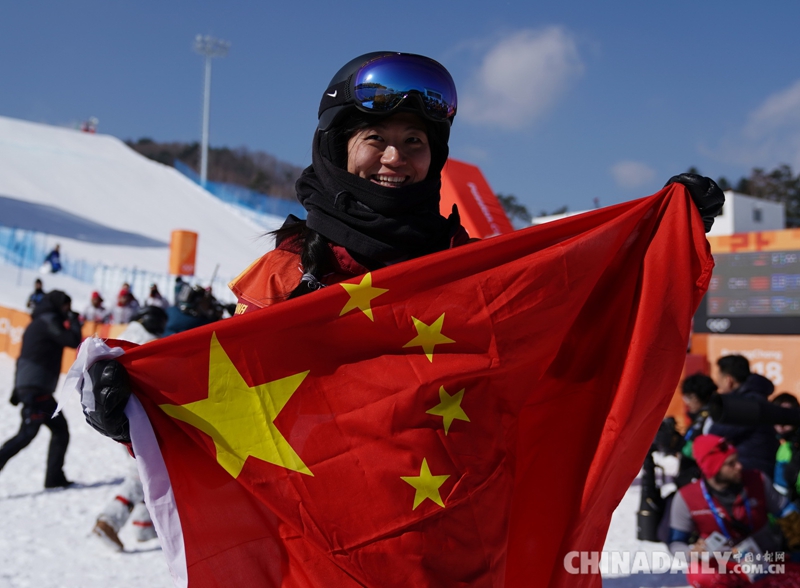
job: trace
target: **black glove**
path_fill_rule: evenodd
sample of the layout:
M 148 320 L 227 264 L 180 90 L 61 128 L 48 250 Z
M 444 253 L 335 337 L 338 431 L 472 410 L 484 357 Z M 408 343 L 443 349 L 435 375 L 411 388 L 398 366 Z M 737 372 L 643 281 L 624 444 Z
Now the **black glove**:
M 84 411 L 87 422 L 100 433 L 117 441 L 130 444 L 129 422 L 124 412 L 125 407 L 131 394 L 130 379 L 125 368 L 116 360 L 96 361 L 88 370 L 93 385 L 93 393 L 95 401 L 95 411 L 88 413 Z
M 20 402 L 20 400 L 18 396 L 17 397 L 17 392 L 16 388 L 14 388 L 9 399 L 9 401 L 12 405 L 17 406 Z
M 665 185 L 665 187 L 673 183 L 680 183 L 686 187 L 693 201 L 701 215 L 704 225 L 706 233 L 710 231 L 715 218 L 720 212 L 724 204 L 725 198 L 724 193 L 712 179 L 695 174 L 689 173 L 684 173 L 671 177 Z

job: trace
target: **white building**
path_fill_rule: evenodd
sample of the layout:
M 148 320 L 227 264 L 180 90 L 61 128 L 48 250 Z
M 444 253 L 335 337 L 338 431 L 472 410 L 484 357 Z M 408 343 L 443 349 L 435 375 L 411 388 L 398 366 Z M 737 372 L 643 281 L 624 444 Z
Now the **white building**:
M 725 191 L 726 201 L 721 214 L 716 217 L 714 224 L 708 236 L 718 236 L 772 230 L 781 230 L 786 228 L 785 207 L 783 203 L 769 201 L 730 191 Z
M 772 230 L 781 230 L 786 228 L 785 213 L 785 207 L 783 203 L 769 201 L 730 191 L 725 191 L 726 202 L 720 215 L 718 215 L 708 236 L 720 236 L 733 234 Z M 579 211 L 533 218 L 530 224 L 537 225 L 582 213 L 587 211 Z

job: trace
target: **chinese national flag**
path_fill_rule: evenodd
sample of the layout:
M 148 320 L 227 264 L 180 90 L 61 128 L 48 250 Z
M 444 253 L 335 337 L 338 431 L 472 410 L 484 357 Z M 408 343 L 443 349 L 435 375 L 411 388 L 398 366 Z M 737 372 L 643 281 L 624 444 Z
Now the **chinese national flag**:
M 707 286 L 713 265 L 700 218 L 684 188 L 677 184 L 649 197 L 398 264 L 290 301 L 128 350 L 120 359 L 132 377 L 139 403 L 129 403 L 132 436 L 148 499 L 176 584 L 195 588 L 240 586 L 297 587 L 600 586 L 600 577 L 570 575 L 563 561 L 570 550 L 601 551 L 612 512 L 636 475 L 681 375 L 693 314 Z

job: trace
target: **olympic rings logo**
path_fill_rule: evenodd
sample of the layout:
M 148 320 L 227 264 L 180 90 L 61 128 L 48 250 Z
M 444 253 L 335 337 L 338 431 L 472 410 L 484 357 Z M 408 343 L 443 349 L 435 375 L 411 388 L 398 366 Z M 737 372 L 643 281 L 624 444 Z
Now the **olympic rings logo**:
M 727 331 L 731 325 L 730 320 L 726 318 L 719 319 L 708 319 L 706 322 L 706 326 L 711 332 L 720 333 Z

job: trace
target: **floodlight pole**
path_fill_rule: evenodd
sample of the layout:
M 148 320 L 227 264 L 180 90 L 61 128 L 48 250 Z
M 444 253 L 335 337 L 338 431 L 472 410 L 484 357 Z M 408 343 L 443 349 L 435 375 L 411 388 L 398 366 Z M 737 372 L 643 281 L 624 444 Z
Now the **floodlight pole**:
M 205 188 L 207 181 L 208 149 L 209 123 L 210 99 L 211 77 L 211 59 L 214 57 L 225 57 L 230 47 L 229 42 L 214 38 L 208 35 L 197 35 L 195 39 L 194 50 L 205 57 L 204 99 L 202 128 L 201 151 L 201 168 L 200 173 L 201 185 Z

